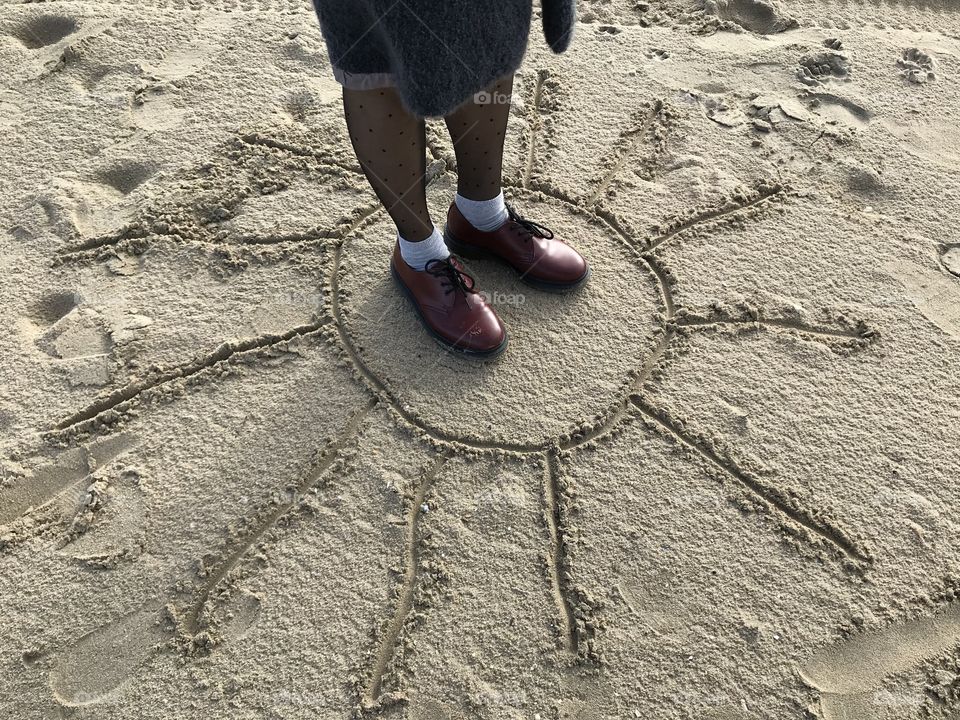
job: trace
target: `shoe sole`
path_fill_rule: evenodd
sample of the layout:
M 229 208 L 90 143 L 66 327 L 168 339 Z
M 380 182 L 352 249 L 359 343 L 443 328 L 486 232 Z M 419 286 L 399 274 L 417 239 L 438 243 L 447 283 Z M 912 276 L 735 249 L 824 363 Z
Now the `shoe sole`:
M 506 349 L 508 342 L 508 334 L 504 327 L 504 339 L 498 346 L 490 350 L 484 351 L 473 350 L 455 345 L 434 330 L 427 322 L 412 293 L 400 277 L 392 263 L 390 269 L 394 279 L 411 303 L 423 327 L 436 342 L 446 349 L 466 358 L 480 360 L 492 359 L 502 354 Z
M 496 260 L 509 267 L 517 273 L 521 281 L 530 286 L 543 291 L 558 293 L 564 293 L 572 291 L 582 286 L 590 278 L 591 270 L 588 264 L 584 276 L 571 283 L 555 283 L 530 277 L 494 252 L 464 243 L 453 237 L 446 226 L 443 235 L 445 244 L 450 252 L 457 255 L 473 259 L 491 259 Z

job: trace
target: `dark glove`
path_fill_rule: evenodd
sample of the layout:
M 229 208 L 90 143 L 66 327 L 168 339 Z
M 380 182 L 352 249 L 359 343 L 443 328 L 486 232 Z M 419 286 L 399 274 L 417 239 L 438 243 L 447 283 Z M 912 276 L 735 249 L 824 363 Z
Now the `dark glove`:
M 552 51 L 556 53 L 563 53 L 569 45 L 573 35 L 576 13 L 576 0 L 542 0 L 542 20 L 544 36 Z

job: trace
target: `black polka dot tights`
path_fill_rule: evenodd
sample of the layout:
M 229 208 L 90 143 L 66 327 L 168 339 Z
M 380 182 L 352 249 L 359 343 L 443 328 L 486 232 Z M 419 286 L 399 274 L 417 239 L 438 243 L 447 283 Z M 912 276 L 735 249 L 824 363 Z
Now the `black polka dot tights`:
M 366 90 L 343 89 L 344 112 L 347 126 L 356 156 L 372 188 L 404 238 L 411 241 L 423 240 L 433 232 L 433 224 L 427 207 L 425 189 L 426 155 L 424 120 L 408 113 L 394 87 L 385 87 Z M 484 91 L 473 96 L 444 118 L 453 143 L 458 166 L 458 193 L 473 200 L 487 200 L 500 192 L 504 141 L 512 91 L 513 77 L 512 73 L 494 82 Z

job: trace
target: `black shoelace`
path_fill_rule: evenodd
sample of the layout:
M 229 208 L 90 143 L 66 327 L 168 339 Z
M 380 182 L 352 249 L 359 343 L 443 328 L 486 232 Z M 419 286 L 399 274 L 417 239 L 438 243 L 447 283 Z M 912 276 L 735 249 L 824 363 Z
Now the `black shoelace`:
M 529 241 L 530 237 L 535 236 L 546 239 L 551 239 L 555 236 L 551 230 L 540 224 L 522 217 L 514 209 L 510 204 L 506 204 L 509 217 L 511 220 L 522 228 L 521 232 L 525 240 Z
M 474 278 L 452 264 L 452 257 L 445 259 L 432 259 L 426 263 L 424 270 L 429 273 L 441 279 L 446 287 L 445 294 L 450 294 L 458 289 L 465 294 L 470 293 L 476 293 Z

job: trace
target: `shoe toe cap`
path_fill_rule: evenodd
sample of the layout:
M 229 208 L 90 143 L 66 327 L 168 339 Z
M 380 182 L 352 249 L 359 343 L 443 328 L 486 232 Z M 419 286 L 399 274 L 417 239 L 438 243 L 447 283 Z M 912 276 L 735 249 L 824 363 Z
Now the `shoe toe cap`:
M 561 285 L 566 284 L 575 284 L 586 276 L 588 269 L 588 264 L 586 260 L 578 251 L 562 242 L 554 241 L 548 255 L 532 269 L 540 280 Z
M 476 353 L 493 353 L 502 347 L 506 339 L 506 331 L 501 321 L 492 311 L 479 313 L 466 326 L 458 344 L 466 350 Z

